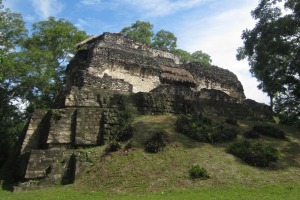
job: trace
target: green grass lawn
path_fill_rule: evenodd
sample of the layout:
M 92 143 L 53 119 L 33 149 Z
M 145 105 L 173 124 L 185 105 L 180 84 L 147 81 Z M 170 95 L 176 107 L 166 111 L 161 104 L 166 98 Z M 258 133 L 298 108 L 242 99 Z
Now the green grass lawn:
M 290 200 L 296 200 L 300 199 L 300 184 L 288 184 L 285 183 L 281 184 L 273 184 L 257 187 L 249 187 L 241 185 L 237 185 L 213 187 L 204 187 L 193 189 L 172 190 L 153 193 L 139 194 L 116 194 L 99 191 L 81 191 L 75 190 L 72 186 L 68 186 L 44 189 L 36 191 L 31 191 L 19 193 L 12 193 L 5 191 L 0 191 L 0 200 L 55 200 L 59 199 L 76 200 L 97 200 L 108 199 L 115 200 L 113 199 L 130 200 L 155 200 L 160 199 L 179 200 L 202 199 L 206 200 L 213 199 L 226 199 L 230 200 L 234 199 L 255 200 L 259 199 L 274 200 L 278 199 L 279 200 L 283 199 Z
M 211 144 L 196 142 L 179 133 L 174 130 L 175 116 L 170 115 L 138 116 L 134 122 L 134 135 L 130 142 L 133 147 L 127 151 L 123 149 L 102 157 L 104 147 L 97 147 L 83 150 L 90 152 L 92 165 L 81 176 L 76 178 L 76 182 L 71 185 L 57 187 L 34 191 L 18 193 L 0 192 L 0 200 L 7 199 L 93 199 L 300 199 L 300 129 L 273 124 L 285 132 L 287 136 L 286 141 L 262 136 L 258 141 L 271 145 L 280 151 L 280 160 L 269 168 L 257 168 L 248 165 L 225 151 L 229 143 L 221 144 Z M 163 151 L 155 154 L 146 153 L 143 148 L 144 143 L 155 133 L 162 130 L 168 133 L 168 145 Z M 205 167 L 210 175 L 208 180 L 190 180 L 188 172 L 189 168 L 196 164 Z M 240 126 L 235 128 L 239 130 L 238 139 L 243 137 L 242 133 L 256 124 L 266 124 L 261 122 L 239 121 Z M 224 122 L 223 118 L 213 117 L 217 122 Z M 121 145 L 126 146 L 127 142 Z M 224 124 L 232 128 L 233 126 Z

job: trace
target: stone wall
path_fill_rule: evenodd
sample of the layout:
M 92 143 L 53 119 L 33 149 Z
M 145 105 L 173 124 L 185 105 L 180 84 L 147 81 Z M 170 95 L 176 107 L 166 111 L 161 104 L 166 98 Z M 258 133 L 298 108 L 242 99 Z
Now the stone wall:
M 207 66 L 200 63 L 189 63 L 181 66 L 182 67 L 190 72 L 193 76 L 197 84 L 196 89 L 197 87 L 197 91 L 199 91 L 204 88 L 207 89 L 212 89 L 221 91 L 233 97 L 238 99 L 238 102 L 242 103 L 245 98 L 243 87 L 236 75 L 228 70 L 223 69 L 216 66 Z
M 142 43 L 131 40 L 120 34 L 105 33 L 99 36 L 90 38 L 77 46 L 85 49 L 78 52 L 70 63 L 67 69 L 67 87 L 70 94 L 73 86 L 79 87 L 93 87 L 115 91 L 131 92 L 135 93 L 142 92 L 149 92 L 162 85 L 188 86 L 192 90 L 200 91 L 202 89 L 213 89 L 222 91 L 235 98 L 241 103 L 245 98 L 243 87 L 235 75 L 230 71 L 214 66 L 205 66 L 199 63 L 180 64 L 176 56 L 169 52 L 150 47 Z
M 173 113 L 177 114 L 192 113 L 226 116 L 243 119 L 270 120 L 272 116 L 272 112 L 268 106 L 245 99 L 242 86 L 235 75 L 231 72 L 214 66 L 205 66 L 198 63 L 179 64 L 178 58 L 169 52 L 149 47 L 142 43 L 132 41 L 119 34 L 104 33 L 103 35 L 91 38 L 77 45 L 83 49 L 78 51 L 66 70 L 66 87 L 63 95 L 64 103 L 57 109 L 45 110 L 37 110 L 31 117 L 24 138 L 19 159 L 19 181 L 23 181 L 16 190 L 29 186 L 33 183 L 37 185 L 58 184 L 66 184 L 74 182 L 76 176 L 82 172 L 87 164 L 88 157 L 77 148 L 107 144 L 121 126 L 126 112 L 136 115 Z

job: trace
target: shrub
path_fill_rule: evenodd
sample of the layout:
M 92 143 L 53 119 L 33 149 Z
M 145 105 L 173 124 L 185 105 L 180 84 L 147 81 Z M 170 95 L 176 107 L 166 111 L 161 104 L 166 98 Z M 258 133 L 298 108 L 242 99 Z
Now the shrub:
M 238 121 L 236 119 L 230 118 L 228 118 L 224 121 L 228 124 L 232 124 L 230 125 L 238 126 Z
M 60 120 L 62 116 L 60 112 L 58 111 L 60 110 L 52 110 L 52 115 L 54 120 L 56 121 Z
M 191 167 L 189 171 L 189 174 L 190 178 L 195 179 L 205 179 L 209 178 L 209 175 L 206 169 L 198 165 L 195 165 Z
M 269 166 L 271 162 L 278 160 L 279 156 L 279 151 L 274 148 L 270 146 L 259 143 L 252 143 L 248 141 L 244 140 L 245 141 L 238 141 L 231 144 L 228 148 L 228 152 L 240 158 L 244 161 L 250 165 L 260 167 L 265 167 Z
M 237 134 L 237 130 L 233 129 L 229 129 L 224 127 L 225 126 L 219 125 L 217 125 L 212 128 L 212 131 L 210 135 L 208 135 L 208 137 L 207 141 L 212 143 L 219 142 L 226 142 L 231 141 L 236 138 Z
M 126 141 L 130 139 L 131 137 L 132 139 L 133 133 L 133 129 L 131 125 L 127 125 L 123 127 L 118 130 L 115 131 L 116 139 L 118 141 Z
M 126 141 L 132 138 L 133 134 L 132 121 L 133 121 L 132 116 L 129 112 L 118 113 L 118 124 L 113 127 L 111 135 L 111 140 L 120 141 Z
M 157 132 L 154 136 L 149 139 L 145 144 L 145 150 L 148 152 L 152 153 L 156 153 L 162 150 L 166 145 L 167 144 L 166 139 L 166 133 L 164 132 Z
M 228 129 L 221 125 L 213 122 L 211 119 L 201 116 L 181 115 L 183 116 L 178 117 L 178 118 L 176 122 L 176 130 L 181 133 L 197 141 L 204 142 L 210 142 L 212 143 L 217 142 L 225 142 L 230 141 L 236 138 L 237 132 L 236 130 L 232 129 Z
M 277 128 L 276 128 L 272 126 L 260 126 L 258 125 L 253 127 L 253 131 L 255 131 L 259 133 L 260 134 L 271 137 L 275 138 L 284 139 L 285 137 L 285 133 Z
M 111 141 L 106 149 L 104 150 L 104 154 L 109 154 L 107 153 L 118 151 L 121 147 L 121 145 L 116 141 Z
M 251 130 L 244 132 L 244 137 L 249 138 L 256 139 L 254 138 L 259 138 L 260 137 L 259 133 L 255 131 L 252 129 Z

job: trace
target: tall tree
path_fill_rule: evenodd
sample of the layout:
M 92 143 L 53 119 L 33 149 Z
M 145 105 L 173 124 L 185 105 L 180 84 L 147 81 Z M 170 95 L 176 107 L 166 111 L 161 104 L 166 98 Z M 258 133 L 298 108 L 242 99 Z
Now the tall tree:
M 26 97 L 34 107 L 51 107 L 59 94 L 63 88 L 64 72 L 68 62 L 76 51 L 75 46 L 74 45 L 87 38 L 86 33 L 77 29 L 72 23 L 64 19 L 56 19 L 53 17 L 49 17 L 48 20 L 43 21 L 33 24 L 32 33 L 31 37 L 25 40 L 23 47 L 23 51 L 26 56 L 24 58 L 22 62 L 28 66 L 31 66 L 34 70 L 28 74 L 28 78 L 23 80 L 23 85 L 28 88 Z
M 190 53 L 184 50 L 180 49 L 175 49 L 171 52 L 178 56 L 180 61 L 183 62 L 199 62 L 205 65 L 210 66 L 212 61 L 210 56 L 209 55 L 205 53 L 200 50 L 198 51 L 193 52 L 195 53 Z
M 172 52 L 174 54 L 177 56 L 178 56 L 179 60 L 182 62 L 190 62 L 192 59 L 191 54 L 188 52 L 184 50 L 180 49 L 173 49 Z
M 212 61 L 210 56 L 209 55 L 205 53 L 200 50 L 199 51 L 195 51 L 195 52 L 191 54 L 192 59 L 191 60 L 196 62 L 200 62 L 206 65 L 210 65 Z
M 152 28 L 153 30 L 153 25 L 149 22 L 145 22 L 137 20 L 137 21 L 130 26 L 128 27 L 124 27 L 121 31 L 124 35 L 131 39 L 138 41 L 143 42 L 149 45 L 151 44 L 151 40 L 154 34 Z
M 25 27 L 25 24 L 20 14 L 14 13 L 4 7 L 1 0 L 0 1 L 0 168 L 8 156 L 13 144 L 16 140 L 23 125 L 23 117 L 19 110 L 15 104 L 20 98 L 18 91 L 20 84 L 20 77 L 23 76 L 26 69 L 18 63 L 20 52 L 17 51 L 19 50 L 23 40 L 27 37 L 27 31 Z
M 274 98 L 275 110 L 284 115 L 296 119 L 300 117 L 300 32 L 300 1 L 296 0 L 285 0 L 284 3 L 285 9 L 290 11 L 283 15 L 278 4 L 282 0 L 261 0 L 257 8 L 251 12 L 253 18 L 257 20 L 255 27 L 251 30 L 247 29 L 243 31 L 242 38 L 244 42 L 244 46 L 238 49 L 237 60 L 248 58 L 251 73 L 261 82 L 258 87 L 268 94 L 272 103 Z
M 160 30 L 160 31 L 156 33 L 153 39 L 153 41 L 152 45 L 154 46 L 162 49 L 173 50 L 175 49 L 177 45 L 176 46 L 177 39 L 174 35 L 174 34 L 168 31 L 162 30 Z
M 167 50 L 169 50 L 173 53 L 178 56 L 181 62 L 200 62 L 204 64 L 209 66 L 210 65 L 212 61 L 209 55 L 205 53 L 200 50 L 193 53 L 192 54 L 184 50 L 180 49 L 176 49 L 177 43 L 177 39 L 175 35 L 171 32 L 163 30 L 158 31 L 154 36 L 153 30 L 153 26 L 151 23 L 147 22 L 140 21 L 138 20 L 130 26 L 128 27 L 124 27 L 121 31 L 125 36 L 131 39 L 142 42 L 155 47 Z

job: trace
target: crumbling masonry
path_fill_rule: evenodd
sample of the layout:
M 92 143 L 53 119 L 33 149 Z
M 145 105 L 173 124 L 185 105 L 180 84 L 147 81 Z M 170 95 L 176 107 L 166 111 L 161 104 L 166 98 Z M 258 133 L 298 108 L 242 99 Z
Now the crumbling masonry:
M 111 129 L 118 124 L 119 113 L 125 111 L 138 115 L 143 114 L 153 114 L 172 113 L 176 114 L 189 113 L 202 113 L 214 115 L 229 116 L 246 119 L 269 119 L 272 114 L 268 106 L 257 103 L 251 100 L 246 100 L 241 83 L 233 72 L 214 66 L 206 66 L 199 63 L 193 63 L 181 64 L 176 56 L 169 52 L 163 51 L 129 39 L 120 34 L 105 33 L 101 35 L 90 38 L 77 45 L 78 51 L 74 58 L 70 61 L 66 71 L 66 85 L 65 92 L 62 96 L 58 109 L 36 111 L 32 116 L 29 122 L 20 151 L 20 157 L 18 166 L 18 179 L 26 182 L 15 188 L 22 188 L 22 185 L 46 185 L 60 183 L 65 184 L 72 183 L 85 166 L 86 155 L 77 151 L 75 147 L 104 145 L 107 141 Z

